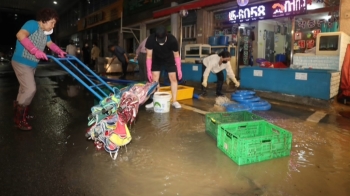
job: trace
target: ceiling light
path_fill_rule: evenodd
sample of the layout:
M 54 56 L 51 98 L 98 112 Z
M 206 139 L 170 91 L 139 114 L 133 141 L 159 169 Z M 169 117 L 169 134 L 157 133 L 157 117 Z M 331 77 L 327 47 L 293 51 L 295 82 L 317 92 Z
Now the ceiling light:
M 53 1 L 53 4 L 57 4 L 57 1 Z

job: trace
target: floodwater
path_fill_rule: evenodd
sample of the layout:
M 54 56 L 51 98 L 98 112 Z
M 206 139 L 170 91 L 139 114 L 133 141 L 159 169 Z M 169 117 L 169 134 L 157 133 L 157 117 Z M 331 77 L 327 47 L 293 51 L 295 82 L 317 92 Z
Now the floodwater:
M 67 84 L 65 77 L 55 77 L 53 82 L 46 79 L 40 79 L 36 104 L 36 110 L 44 110 L 39 115 L 44 116 L 49 124 L 42 125 L 43 128 L 29 136 L 20 136 L 27 146 L 27 151 L 31 150 L 30 141 L 40 140 L 36 144 L 37 151 L 42 151 L 41 142 L 45 144 L 45 158 L 33 153 L 29 156 L 25 156 L 25 161 L 36 161 L 35 165 L 42 163 L 44 167 L 33 167 L 43 173 L 34 175 L 40 177 L 35 182 L 44 185 L 51 180 L 44 175 L 50 175 L 48 167 L 57 167 L 62 168 L 53 175 L 62 176 L 64 183 L 70 186 L 77 195 L 107 196 L 112 195 L 135 196 L 178 195 L 193 196 L 197 195 L 206 196 L 254 196 L 281 195 L 285 196 L 310 195 L 333 195 L 342 196 L 350 195 L 350 127 L 350 121 L 340 116 L 333 116 L 329 119 L 329 123 L 311 123 L 300 117 L 307 114 L 303 111 L 274 105 L 270 111 L 255 112 L 271 122 L 293 133 L 291 156 L 247 165 L 239 166 L 218 149 L 214 140 L 205 133 L 205 119 L 203 115 L 186 109 L 171 109 L 170 113 L 160 114 L 156 113 L 141 106 L 135 124 L 132 124 L 130 130 L 133 138 L 130 144 L 120 150 L 117 160 L 113 161 L 107 152 L 95 148 L 93 142 L 86 140 L 84 135 L 87 128 L 87 118 L 89 109 L 93 104 L 93 97 L 71 79 Z M 210 107 L 214 103 L 207 100 L 193 100 L 193 105 L 213 111 Z M 23 153 L 23 150 L 10 151 L 12 157 L 14 152 Z M 58 185 L 57 191 L 64 190 L 64 186 Z M 38 185 L 38 195 L 43 192 Z M 45 140 L 35 138 L 45 136 Z M 6 141 L 10 145 L 11 138 Z M 37 121 L 38 125 L 45 122 Z M 37 161 L 30 159 L 37 157 Z
M 73 177 L 83 179 L 84 183 L 91 188 L 91 195 L 209 195 L 218 195 L 222 196 L 235 195 L 249 196 L 256 195 L 350 195 L 350 152 L 349 148 L 350 138 L 350 131 L 339 127 L 335 124 L 316 124 L 288 115 L 282 114 L 273 110 L 264 112 L 255 112 L 269 121 L 293 133 L 292 151 L 290 156 L 248 165 L 238 166 L 216 147 L 216 142 L 205 133 L 205 119 L 203 115 L 184 109 L 177 110 L 172 108 L 170 113 L 160 114 L 148 111 L 141 107 L 136 123 L 131 126 L 132 142 L 121 149 L 117 160 L 113 162 L 108 153 L 94 149 L 93 143 L 88 141 L 76 151 L 86 151 L 85 156 L 73 157 L 66 164 L 66 168 L 76 168 L 68 173 Z M 83 133 L 79 140 L 83 140 Z M 75 165 L 79 161 L 79 168 Z M 90 178 L 86 179 L 87 173 Z

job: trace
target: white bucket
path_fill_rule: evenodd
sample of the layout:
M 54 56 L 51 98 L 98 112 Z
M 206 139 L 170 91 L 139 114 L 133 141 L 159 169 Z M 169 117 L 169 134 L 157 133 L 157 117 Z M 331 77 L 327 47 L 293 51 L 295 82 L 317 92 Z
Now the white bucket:
M 159 113 L 168 113 L 170 109 L 170 101 L 172 97 L 171 93 L 165 92 L 155 92 L 153 96 L 153 104 L 154 112 Z

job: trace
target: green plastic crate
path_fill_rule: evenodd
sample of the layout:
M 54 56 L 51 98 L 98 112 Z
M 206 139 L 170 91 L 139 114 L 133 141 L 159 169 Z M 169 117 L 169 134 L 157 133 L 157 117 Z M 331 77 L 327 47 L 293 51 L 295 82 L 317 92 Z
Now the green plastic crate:
M 217 140 L 217 134 L 218 126 L 221 124 L 250 121 L 263 120 L 265 120 L 263 118 L 257 115 L 247 111 L 240 111 L 236 112 L 232 112 L 210 113 L 206 114 L 205 119 L 206 117 L 205 127 L 206 131 L 213 139 Z
M 243 165 L 247 164 L 254 163 L 290 155 L 292 140 L 292 133 L 284 129 L 277 126 L 266 121 L 254 121 L 250 122 L 246 122 L 230 124 L 225 124 L 219 125 L 218 135 L 217 140 L 217 147 L 222 151 L 236 163 L 239 165 Z

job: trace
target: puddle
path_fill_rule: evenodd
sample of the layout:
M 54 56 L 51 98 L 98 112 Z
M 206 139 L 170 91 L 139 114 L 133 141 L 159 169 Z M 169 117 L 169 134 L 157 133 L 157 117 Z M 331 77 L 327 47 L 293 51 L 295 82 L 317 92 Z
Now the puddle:
M 127 195 L 164 195 L 271 195 L 348 195 L 350 189 L 342 185 L 350 183 L 350 165 L 347 160 L 350 155 L 348 148 L 350 137 L 349 132 L 331 125 L 318 124 L 306 122 L 296 118 L 290 118 L 281 115 L 277 116 L 273 113 L 265 112 L 273 121 L 277 125 L 293 133 L 292 151 L 290 156 L 242 166 L 237 165 L 216 147 L 216 142 L 209 137 L 204 131 L 203 116 L 188 110 L 177 110 L 171 109 L 170 113 L 160 114 L 145 110 L 141 108 L 134 126 L 130 129 L 133 137 L 132 141 L 126 148 L 122 148 L 117 161 L 112 161 L 107 153 L 93 150 L 89 153 L 98 155 L 97 159 L 88 159 L 92 154 L 84 156 L 83 165 L 90 164 L 95 165 L 94 169 L 89 171 L 91 176 L 98 179 L 109 179 L 101 183 L 106 187 L 115 187 L 111 189 L 104 189 L 98 194 L 105 195 L 118 194 Z M 77 172 L 73 172 L 76 177 L 82 176 Z M 92 143 L 88 143 L 89 149 L 94 147 Z M 88 180 L 88 184 L 93 183 Z

